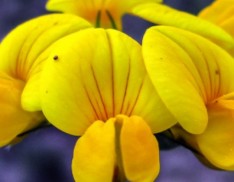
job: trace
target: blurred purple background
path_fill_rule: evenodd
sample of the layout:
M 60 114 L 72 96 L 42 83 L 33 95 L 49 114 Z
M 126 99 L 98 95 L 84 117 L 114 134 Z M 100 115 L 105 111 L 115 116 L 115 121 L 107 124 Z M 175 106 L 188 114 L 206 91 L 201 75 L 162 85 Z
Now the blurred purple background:
M 73 182 L 70 166 L 73 150 L 73 146 L 78 138 L 73 136 L 67 135 L 52 127 L 46 127 L 33 132 L 20 143 L 11 147 L 0 148 L 0 182 Z M 169 150 L 163 150 L 160 152 L 161 156 L 161 172 L 156 182 L 229 182 L 234 181 L 234 172 L 229 172 L 212 170 L 202 165 L 189 150 L 188 150 L 180 146 Z M 13 28 L 19 24 L 36 16 L 48 13 L 44 8 L 46 0 L 0 0 L 0 40 Z M 211 0 L 165 0 L 165 3 L 182 10 L 196 14 L 201 9 L 213 1 Z M 139 41 L 146 27 L 150 26 L 151 24 L 130 16 L 125 16 L 124 19 L 125 25 L 123 30 Z

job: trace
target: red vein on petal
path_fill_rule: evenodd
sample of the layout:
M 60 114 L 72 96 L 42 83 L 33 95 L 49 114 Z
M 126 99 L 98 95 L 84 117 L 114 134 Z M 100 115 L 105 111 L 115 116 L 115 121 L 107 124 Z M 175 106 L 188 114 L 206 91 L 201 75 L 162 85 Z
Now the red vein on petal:
M 140 87 L 138 91 L 137 96 L 131 109 L 129 113 L 129 116 L 133 114 L 132 113 L 138 101 L 138 99 L 140 95 L 142 89 L 145 81 L 145 76 L 141 83 Z
M 206 57 L 203 52 L 200 48 L 199 46 L 195 46 L 198 47 L 196 48 L 200 50 L 201 54 L 204 59 L 204 61 L 206 65 L 206 67 L 208 71 L 208 74 L 209 84 L 210 82 L 209 87 L 209 91 L 211 92 L 207 93 L 209 92 L 206 92 L 207 96 L 207 100 L 205 101 L 205 105 L 206 104 L 211 101 L 212 89 L 213 89 L 212 84 L 211 76 L 210 72 L 211 74 L 210 70 L 209 65 L 207 61 Z M 205 89 L 207 90 L 206 87 Z
M 130 76 L 131 69 L 130 65 L 130 61 L 129 59 L 128 64 L 129 64 L 127 78 L 126 82 L 125 87 L 124 97 L 123 98 L 121 107 L 120 112 L 121 114 L 123 111 L 123 109 L 125 102 L 128 89 L 129 80 Z
M 111 72 L 111 76 L 112 84 L 111 82 L 112 90 L 112 116 L 115 116 L 115 85 L 114 78 L 115 80 L 114 73 L 114 68 L 115 70 L 114 65 L 113 52 L 112 47 L 113 47 L 111 43 L 111 39 L 109 34 L 107 32 L 106 34 L 107 40 L 109 47 L 110 52 L 110 56 Z
M 92 65 L 91 64 L 91 69 L 93 76 L 93 77 L 95 81 L 95 82 L 99 95 L 100 96 L 103 107 L 105 114 L 105 119 L 104 117 L 105 121 L 108 117 L 108 114 L 106 109 L 104 101 L 99 87 L 98 84 L 98 82 L 96 78 L 94 70 Z
M 15 66 L 17 67 L 13 68 L 15 70 L 11 70 L 9 71 L 13 71 L 12 75 L 17 78 L 23 80 L 25 79 L 22 77 L 21 76 L 19 73 L 20 73 L 20 65 L 21 67 L 20 62 L 20 57 L 23 47 L 23 46 L 27 40 L 28 36 L 27 38 L 26 36 L 21 44 L 20 49 L 18 52 L 17 57 L 16 55 L 16 59 L 17 60 L 13 60 L 13 62 L 15 61 Z M 32 30 L 31 34 L 33 32 Z M 12 61 L 11 59 L 10 61 Z
M 101 119 L 101 116 L 100 118 L 91 100 L 90 96 L 84 83 L 83 84 L 83 80 L 82 79 L 82 83 L 85 93 L 86 94 L 90 104 L 95 114 L 96 121 L 97 119 Z
M 37 34 L 36 38 L 34 38 L 32 42 L 30 42 L 30 47 L 25 51 L 27 51 L 25 55 L 21 61 L 20 66 L 20 70 L 24 70 L 25 74 L 23 79 L 25 80 L 29 71 L 34 63 L 35 60 L 28 61 L 28 56 L 30 52 L 34 46 L 36 42 L 41 36 L 42 35 L 50 28 L 54 26 L 52 25 L 49 26 L 51 27 L 47 27 L 47 29 L 44 29 L 40 30 L 38 26 L 35 27 L 26 38 L 26 42 L 29 38 L 29 41 L 31 37 L 30 35 L 34 35 L 32 36 L 33 38 L 34 36 L 35 35 L 31 33 L 35 33 L 34 30 L 38 29 L 41 31 Z M 22 43 L 22 47 L 21 50 L 24 49 L 25 42 L 25 40 L 23 45 Z M 26 46 L 27 48 L 27 43 Z

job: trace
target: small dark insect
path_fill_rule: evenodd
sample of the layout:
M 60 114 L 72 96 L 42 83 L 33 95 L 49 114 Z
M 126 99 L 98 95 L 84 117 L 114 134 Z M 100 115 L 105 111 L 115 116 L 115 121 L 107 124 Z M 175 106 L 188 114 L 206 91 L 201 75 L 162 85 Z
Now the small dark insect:
M 56 61 L 58 60 L 58 56 L 56 55 L 52 58 Z

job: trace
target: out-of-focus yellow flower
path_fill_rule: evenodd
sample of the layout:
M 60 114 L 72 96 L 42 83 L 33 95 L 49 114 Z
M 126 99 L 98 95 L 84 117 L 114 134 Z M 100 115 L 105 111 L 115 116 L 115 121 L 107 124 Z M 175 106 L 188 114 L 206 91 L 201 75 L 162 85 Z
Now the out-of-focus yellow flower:
M 219 26 L 229 33 L 234 37 L 234 5 L 232 0 L 217 0 L 200 12 L 198 16 L 212 22 L 217 25 Z M 234 56 L 234 48 L 228 51 Z
M 72 169 L 76 181 L 110 181 L 114 178 L 126 179 L 132 181 L 152 181 L 157 176 L 159 169 L 158 147 L 156 139 L 153 137 L 153 133 L 164 131 L 175 124 L 176 120 L 170 113 L 159 97 L 149 79 L 144 66 L 141 51 L 141 46 L 135 41 L 126 35 L 116 30 L 92 29 L 86 29 L 65 38 L 57 42 L 42 72 L 42 84 L 41 103 L 43 112 L 50 122 L 64 132 L 74 135 L 83 135 L 78 141 L 75 148 Z
M 44 62 L 48 56 L 50 49 L 54 42 L 63 37 L 74 32 L 84 28 L 91 27 L 89 23 L 82 19 L 74 15 L 52 14 L 54 15 L 47 15 L 33 19 L 19 26 L 9 33 L 4 39 L 1 44 L 0 51 L 0 105 L 1 112 L 0 113 L 0 146 L 3 146 L 13 141 L 18 135 L 27 131 L 39 125 L 44 120 L 44 116 L 40 111 L 39 93 L 40 83 L 40 75 Z
M 60 11 L 66 13 L 70 13 L 75 14 L 84 18 L 90 22 L 95 26 L 98 27 L 109 28 L 111 27 L 117 29 L 122 29 L 122 16 L 126 13 L 130 12 L 133 8 L 134 7 L 140 4 L 150 3 L 149 2 L 159 3 L 163 0 L 93 0 L 48 0 L 48 4 L 47 2 L 46 7 L 48 10 L 56 11 Z
M 46 6 L 47 10 L 56 11 L 62 11 L 60 12 L 75 14 L 84 18 L 91 22 L 96 27 L 110 28 L 122 29 L 121 17 L 125 14 L 130 14 L 144 19 L 150 22 L 161 25 L 166 25 L 173 26 L 185 29 L 194 32 L 211 39 L 223 46 L 229 48 L 234 46 L 234 41 L 232 37 L 220 27 L 213 24 L 203 19 L 185 12 L 184 12 L 171 8 L 168 6 L 161 4 L 161 0 L 107 0 L 94 0 L 96 1 L 88 0 L 48 0 Z
M 184 30 L 171 27 L 161 26 L 149 28 L 143 39 L 143 55 L 148 73 L 160 97 L 171 113 L 178 121 L 181 124 L 171 129 L 172 132 L 177 139 L 182 138 L 188 145 L 196 150 L 215 166 L 222 169 L 233 170 L 234 168 L 234 89 L 234 60 L 226 51 L 212 42 L 198 35 Z M 208 125 L 203 133 L 195 135 L 190 133 L 204 125 Z

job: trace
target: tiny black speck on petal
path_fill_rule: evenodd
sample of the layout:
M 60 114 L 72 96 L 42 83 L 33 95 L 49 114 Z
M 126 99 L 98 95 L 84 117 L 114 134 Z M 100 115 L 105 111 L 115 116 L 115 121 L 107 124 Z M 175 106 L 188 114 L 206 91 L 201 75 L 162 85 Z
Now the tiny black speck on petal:
M 52 58 L 56 61 L 58 60 L 58 56 L 56 55 Z

